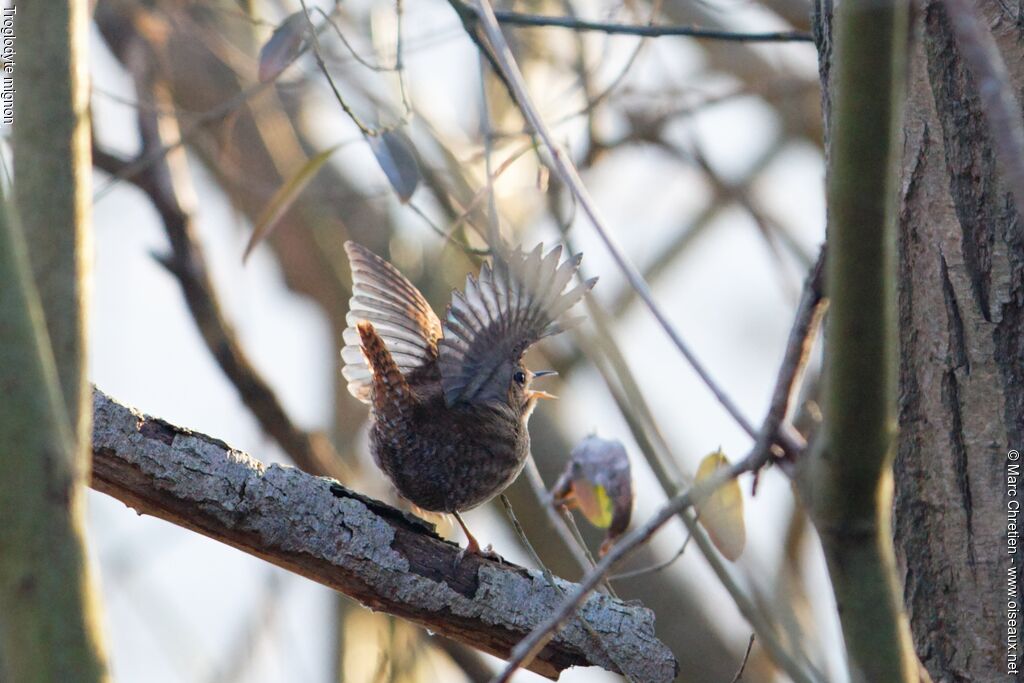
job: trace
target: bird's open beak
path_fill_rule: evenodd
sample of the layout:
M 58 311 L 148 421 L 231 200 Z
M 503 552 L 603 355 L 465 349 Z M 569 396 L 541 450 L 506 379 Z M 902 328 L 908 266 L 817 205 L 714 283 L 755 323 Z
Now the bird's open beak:
M 557 399 L 557 396 L 545 391 L 531 390 L 530 389 L 529 394 L 530 399 L 548 399 L 550 400 Z M 558 375 L 557 371 L 551 370 L 543 370 L 532 373 L 532 379 L 536 379 L 547 376 Z
M 530 390 L 529 395 L 530 399 L 546 399 L 553 400 L 558 398 L 557 396 L 545 391 Z

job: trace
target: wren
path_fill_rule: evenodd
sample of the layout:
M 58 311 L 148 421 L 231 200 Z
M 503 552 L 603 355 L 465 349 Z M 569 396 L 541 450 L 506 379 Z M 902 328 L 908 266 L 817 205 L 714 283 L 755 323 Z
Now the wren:
M 483 504 L 506 489 L 517 478 L 531 450 L 527 422 L 538 400 L 554 396 L 531 388 L 533 380 L 555 372 L 532 372 L 523 365 L 524 352 L 543 338 L 558 333 L 580 319 L 560 320 L 595 284 L 596 277 L 566 290 L 578 269 L 582 254 L 560 262 L 561 246 L 544 253 L 540 244 L 530 252 L 505 249 L 503 255 L 482 266 L 478 279 L 468 275 L 464 292 L 454 291 L 442 323 L 418 289 L 391 264 L 351 240 L 344 245 L 351 264 L 353 284 L 342 352 L 344 377 L 353 396 L 371 406 L 370 448 L 375 462 L 403 497 L 426 511 L 454 514 L 468 539 L 467 553 L 485 554 L 458 513 Z

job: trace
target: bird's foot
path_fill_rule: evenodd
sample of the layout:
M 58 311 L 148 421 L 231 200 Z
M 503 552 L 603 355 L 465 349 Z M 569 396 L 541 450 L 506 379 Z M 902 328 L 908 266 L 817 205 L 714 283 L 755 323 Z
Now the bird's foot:
M 473 539 L 469 545 L 457 554 L 454 564 L 456 568 L 460 565 L 465 557 L 472 555 L 494 561 L 503 564 L 509 563 L 499 554 L 492 549 L 491 545 L 487 545 L 486 547 L 482 547 Z
M 483 549 L 479 543 L 469 530 L 461 516 L 458 512 L 453 512 L 454 516 L 463 530 L 468 540 L 468 544 L 466 548 L 460 551 L 456 557 L 455 563 L 455 567 L 459 566 L 466 555 L 474 555 L 502 563 L 508 564 L 501 556 L 492 550 L 490 544 Z

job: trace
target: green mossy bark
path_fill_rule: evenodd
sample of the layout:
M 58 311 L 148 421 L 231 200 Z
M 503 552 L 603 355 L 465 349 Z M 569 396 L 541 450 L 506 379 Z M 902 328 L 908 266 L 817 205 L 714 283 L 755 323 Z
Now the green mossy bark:
M 840 615 L 853 681 L 918 681 L 919 671 L 899 590 L 891 532 L 892 496 L 892 465 L 896 442 L 896 339 L 895 284 L 896 167 L 901 144 L 900 125 L 903 96 L 908 6 L 906 2 L 879 3 L 872 0 L 846 0 L 836 5 L 831 98 L 828 183 L 829 224 L 826 290 L 831 302 L 827 327 L 824 441 L 815 448 L 801 483 L 820 533 Z
M 65 3 L 20 3 L 16 20 L 18 60 L 15 73 L 16 102 L 13 139 L 16 174 L 16 203 L 24 230 L 12 220 L 8 206 L 0 201 L 0 390 L 4 406 L 0 413 L 0 630 L 0 681 L 104 681 L 107 677 L 99 620 L 84 544 L 84 493 L 91 456 L 91 401 L 85 366 L 85 323 L 88 247 L 89 161 L 85 43 L 88 4 L 83 0 Z

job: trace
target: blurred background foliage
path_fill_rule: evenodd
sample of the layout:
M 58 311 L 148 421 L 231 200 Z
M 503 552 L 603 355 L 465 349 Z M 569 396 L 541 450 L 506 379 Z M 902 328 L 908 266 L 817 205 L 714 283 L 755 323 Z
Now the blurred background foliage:
M 601 277 L 580 330 L 542 344 L 528 361 L 561 372 L 552 389 L 562 400 L 539 408 L 531 422 L 535 461 L 548 488 L 563 470 L 573 444 L 592 432 L 624 441 L 631 457 L 638 500 L 633 522 L 645 519 L 666 497 L 645 452 L 678 484 L 690 481 L 702 457 L 719 447 L 735 460 L 751 446 L 641 306 L 563 186 L 545 171 L 502 82 L 487 67 L 450 4 L 439 1 L 309 3 L 323 63 L 346 106 L 369 128 L 399 126 L 417 155 L 421 183 L 407 203 L 400 201 L 352 117 L 345 113 L 309 49 L 269 83 L 258 80 L 260 48 L 299 4 L 291 1 L 97 0 L 91 46 L 95 166 L 96 301 L 92 332 L 92 378 L 101 389 L 144 411 L 219 437 L 264 459 L 292 462 L 386 501 L 400 504 L 366 454 L 366 408 L 349 396 L 338 368 L 351 277 L 341 244 L 351 238 L 387 257 L 416 283 L 438 310 L 481 260 L 491 196 L 506 240 L 530 246 L 564 239 L 584 253 L 583 272 Z M 676 37 L 645 38 L 553 28 L 505 27 L 538 107 L 574 160 L 612 227 L 672 320 L 749 420 L 758 421 L 767 405 L 800 287 L 824 234 L 822 131 L 816 54 L 812 42 L 744 42 Z M 155 520 L 139 520 L 119 503 L 91 495 L 91 532 L 101 573 L 114 676 L 124 681 L 486 681 L 495 660 L 364 608 L 250 557 Z M 743 479 L 749 540 L 742 556 L 724 569 L 765 615 L 800 662 L 831 677 L 841 670 L 839 632 L 817 541 L 782 475 L 764 472 L 754 498 Z M 678 554 L 688 534 L 674 521 L 622 571 L 674 561 L 658 570 L 612 582 L 618 594 L 656 609 L 658 634 L 680 658 L 680 680 L 727 681 L 736 675 L 751 629 L 696 548 Z M 495 8 L 627 24 L 689 25 L 733 31 L 809 31 L 810 5 L 802 0 L 519 1 Z M 526 475 L 507 494 L 542 562 L 565 579 L 580 577 L 579 550 L 551 525 Z M 468 515 L 481 540 L 517 563 L 533 564 L 497 503 Z M 244 265 L 241 255 L 274 196 L 310 169 L 310 160 L 336 146 Z M 742 680 L 783 679 L 756 642 Z M 563 680 L 613 680 L 611 673 L 568 671 Z M 580 519 L 585 539 L 595 553 L 603 535 Z M 815 358 L 803 398 L 814 397 Z M 442 532 L 463 541 L 445 519 L 436 519 Z M 802 419 L 814 424 L 813 402 Z

